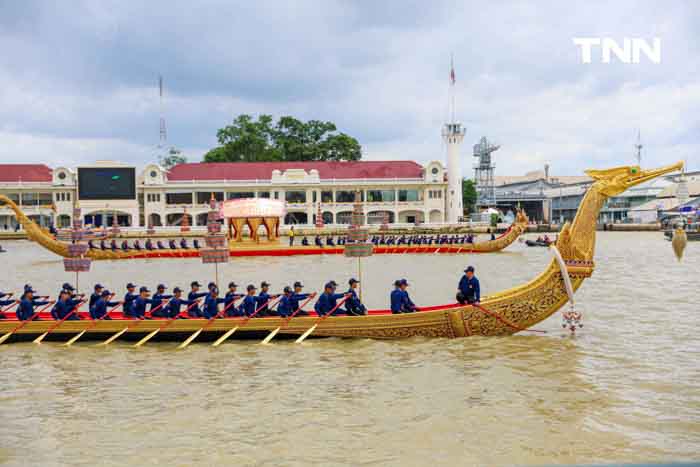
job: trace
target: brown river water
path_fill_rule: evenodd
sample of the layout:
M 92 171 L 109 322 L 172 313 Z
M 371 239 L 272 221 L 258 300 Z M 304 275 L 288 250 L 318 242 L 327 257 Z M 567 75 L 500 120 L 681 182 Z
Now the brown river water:
M 0 345 L 0 465 L 171 465 L 485 465 L 650 462 L 700 460 L 700 359 L 699 314 L 700 243 L 690 243 L 680 264 L 661 233 L 599 233 L 596 258 L 597 270 L 576 295 L 586 325 L 575 338 L 562 331 L 559 313 L 537 327 L 548 334 L 523 333 L 508 338 L 422 339 L 391 341 L 316 339 L 299 346 L 283 340 L 264 347 L 250 341 L 232 341 L 216 349 L 197 343 L 180 352 L 172 342 L 150 343 L 138 350 L 120 342 L 98 349 L 83 341 L 64 349 L 53 341 L 39 346 L 29 343 Z M 538 274 L 552 257 L 548 250 L 516 244 L 499 254 L 374 256 L 363 261 L 364 301 L 372 308 L 386 308 L 392 280 L 403 277 L 410 281 L 412 298 L 420 306 L 452 301 L 460 274 L 467 264 L 475 265 L 485 295 L 523 282 Z M 276 290 L 300 278 L 312 291 L 331 278 L 340 283 L 357 274 L 357 262 L 340 256 L 238 259 L 220 267 L 221 281 L 235 280 L 241 285 L 268 279 Z M 81 288 L 98 281 L 122 293 L 127 280 L 153 287 L 159 282 L 183 286 L 194 280 L 211 281 L 214 268 L 194 260 L 151 260 L 93 263 L 92 272 L 81 276 Z M 55 256 L 28 242 L 5 242 L 0 289 L 19 290 L 26 281 L 42 292 L 56 292 L 62 282 L 73 279 Z

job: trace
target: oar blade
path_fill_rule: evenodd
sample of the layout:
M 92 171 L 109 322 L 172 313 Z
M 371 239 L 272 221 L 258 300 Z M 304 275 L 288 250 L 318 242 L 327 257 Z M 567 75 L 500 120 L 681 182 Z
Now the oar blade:
M 193 340 L 197 338 L 197 337 L 203 330 L 203 328 L 200 328 L 200 329 L 196 331 L 177 347 L 177 349 L 183 349 L 189 345 Z
M 147 335 L 135 344 L 134 343 L 134 347 L 140 347 L 143 345 L 153 337 L 160 331 L 160 328 L 158 328 L 153 331 Z
M 66 346 L 70 346 L 86 333 L 87 330 L 84 330 L 69 340 L 64 344 L 62 345 Z
M 128 330 L 128 327 L 127 327 L 116 333 L 106 340 L 105 341 L 98 344 L 97 345 L 101 346 L 105 346 L 109 344 L 115 340 L 123 334 Z
M 302 343 L 316 328 L 318 324 L 315 324 L 310 328 L 295 341 L 296 344 Z
M 11 330 L 10 332 L 8 332 L 2 336 L 0 338 L 0 344 L 4 343 L 13 333 Z
M 238 328 L 238 326 L 236 326 L 228 331 L 213 343 L 212 346 L 217 347 L 220 345 L 230 337 Z
M 41 344 L 41 343 L 46 336 L 48 335 L 48 331 L 42 334 L 33 341 L 33 343 L 37 344 Z
M 269 344 L 271 341 L 281 329 L 281 327 L 277 327 L 277 328 L 270 332 L 266 338 L 262 341 L 261 340 L 261 344 Z

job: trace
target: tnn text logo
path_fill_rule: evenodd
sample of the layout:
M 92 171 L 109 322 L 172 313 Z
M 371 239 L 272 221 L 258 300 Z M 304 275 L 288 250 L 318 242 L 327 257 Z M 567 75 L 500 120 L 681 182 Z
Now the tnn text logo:
M 585 64 L 592 63 L 594 48 L 600 48 L 600 59 L 602 63 L 611 63 L 613 55 L 620 62 L 628 64 L 635 64 L 640 63 L 642 54 L 652 63 L 657 64 L 661 63 L 661 42 L 660 38 L 653 38 L 650 45 L 645 39 L 637 38 L 623 38 L 622 45 L 614 39 L 610 38 L 580 38 L 573 38 L 573 43 L 580 48 L 581 54 L 581 62 Z

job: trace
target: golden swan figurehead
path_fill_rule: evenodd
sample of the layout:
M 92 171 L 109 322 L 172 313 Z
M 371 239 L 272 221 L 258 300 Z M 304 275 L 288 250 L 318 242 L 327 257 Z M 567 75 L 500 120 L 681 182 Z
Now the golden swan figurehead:
M 584 172 L 595 180 L 593 187 L 600 193 L 607 197 L 615 196 L 623 192 L 629 188 L 660 176 L 683 168 L 683 162 L 680 161 L 674 164 L 656 169 L 643 170 L 638 166 L 625 166 L 599 170 L 588 170 Z

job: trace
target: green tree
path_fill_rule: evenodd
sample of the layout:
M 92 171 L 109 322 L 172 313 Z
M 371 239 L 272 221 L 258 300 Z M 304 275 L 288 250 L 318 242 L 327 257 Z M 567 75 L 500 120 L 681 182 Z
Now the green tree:
M 476 204 L 477 198 L 477 194 L 474 182 L 472 179 L 468 179 L 464 178 L 462 185 L 463 207 L 465 213 L 469 213 L 473 212 Z
M 249 115 L 242 114 L 235 119 L 232 124 L 217 131 L 217 137 L 220 145 L 206 153 L 204 157 L 204 162 L 277 161 L 352 160 L 360 160 L 362 153 L 358 141 L 346 134 L 337 132 L 335 124 L 318 120 L 302 121 L 290 116 L 283 116 L 274 124 L 271 115 L 261 115 L 256 121 Z
M 171 147 L 168 151 L 167 155 L 158 157 L 159 163 L 163 168 L 169 169 L 178 164 L 185 163 L 187 162 L 187 157 L 183 156 L 181 151 L 173 147 Z

